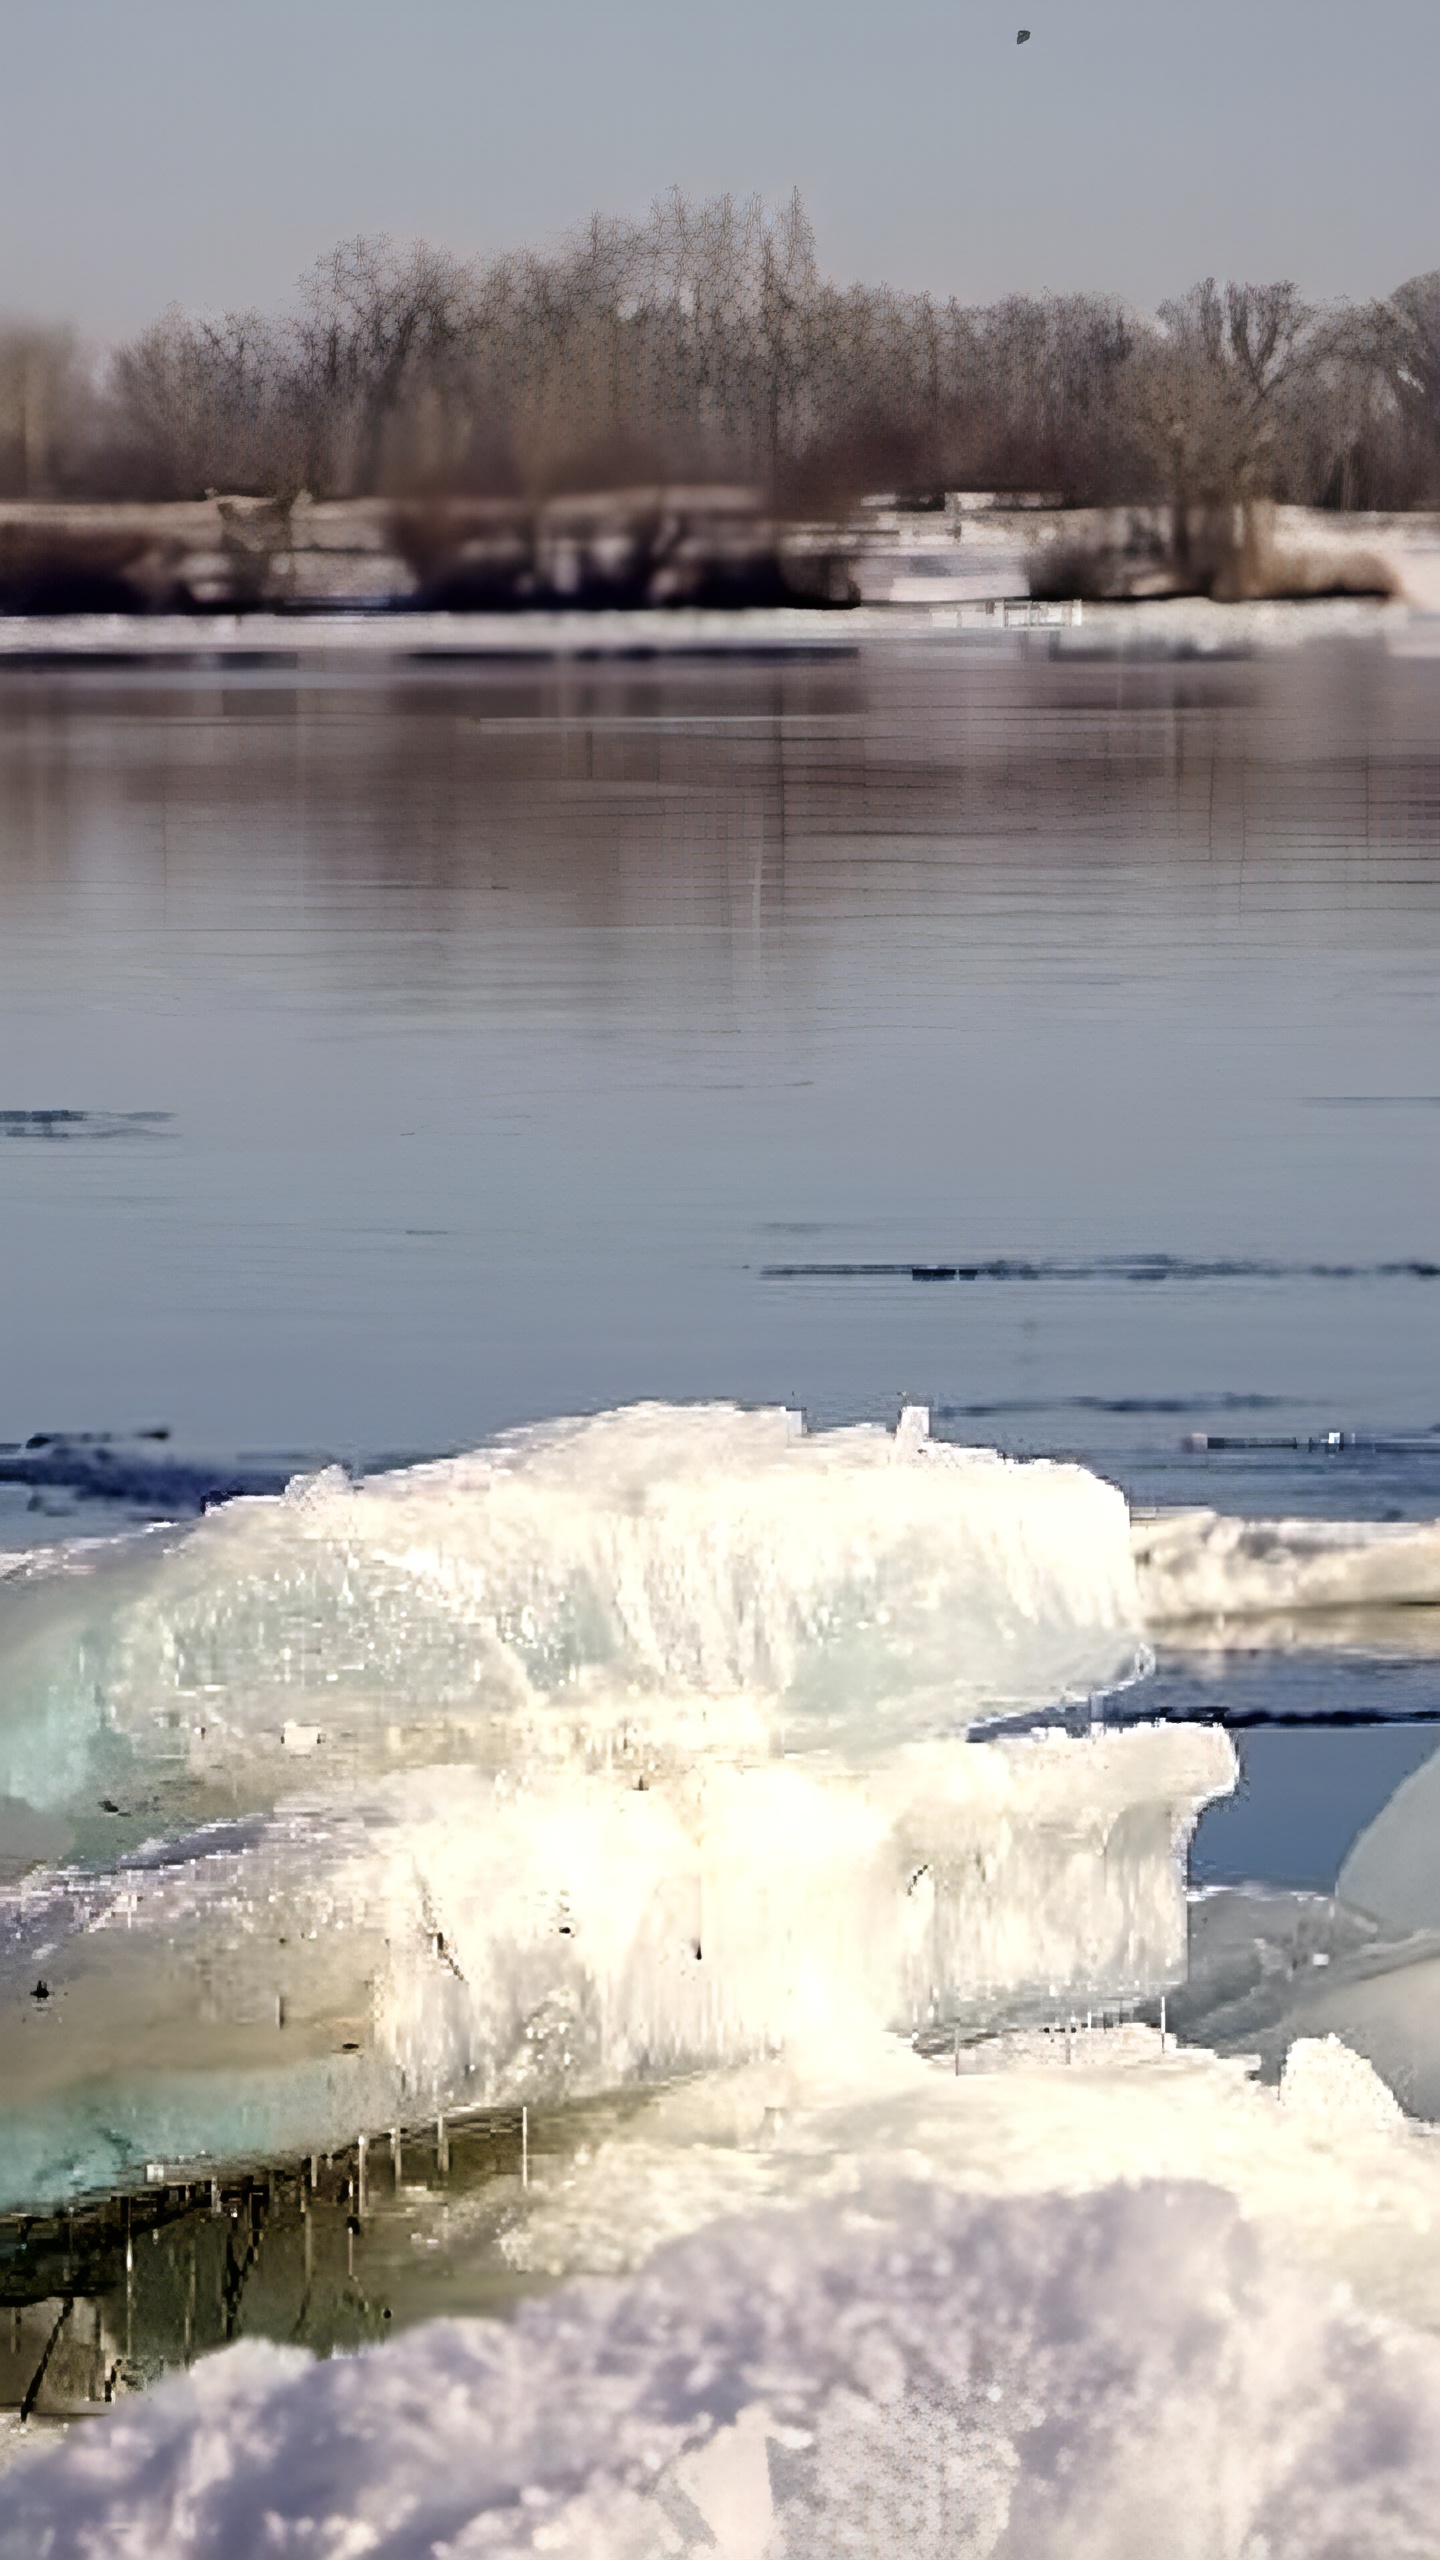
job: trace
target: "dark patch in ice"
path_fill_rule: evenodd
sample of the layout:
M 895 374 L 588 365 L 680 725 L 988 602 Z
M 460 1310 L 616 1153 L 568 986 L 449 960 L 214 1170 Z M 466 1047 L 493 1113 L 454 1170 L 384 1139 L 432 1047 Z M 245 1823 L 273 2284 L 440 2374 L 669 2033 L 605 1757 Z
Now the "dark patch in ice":
M 123 1439 L 100 1434 L 33 1434 L 23 1446 L 0 1444 L 0 1482 L 44 1490 L 61 1489 L 80 1496 L 172 1518 L 197 1516 L 213 1504 L 245 1495 L 278 1495 L 297 1472 L 320 1461 L 299 1456 L 218 1461 L 158 1454 L 152 1445 L 169 1437 L 160 1429 Z
M 1418 1257 L 1368 1263 L 1285 1261 L 1246 1257 L 1188 1258 L 1163 1253 L 1078 1259 L 1062 1257 L 996 1257 L 948 1262 L 884 1261 L 834 1261 L 763 1265 L 760 1276 L 766 1279 L 909 1280 L 913 1282 L 1094 1282 L 1148 1285 L 1226 1280 L 1273 1281 L 1311 1280 L 1341 1282 L 1399 1279 L 1440 1280 L 1440 1263 Z
M 220 1818 L 178 1838 L 153 1840 L 118 1861 L 120 1870 L 148 1873 L 159 1873 L 181 1868 L 207 1856 L 240 1856 L 260 1848 L 268 1834 L 268 1818 L 260 1812 L 252 1815 Z
M 36 1138 L 48 1141 L 155 1136 L 167 1132 L 176 1115 L 166 1111 L 115 1112 L 64 1108 L 26 1109 L 0 1108 L 0 1138 Z
M 1230 1732 L 1312 1732 L 1440 1725 L 1440 1707 L 1403 1701 L 1388 1713 L 1384 1707 L 1319 1707 L 1314 1709 L 1236 1705 L 1222 1698 L 1155 1698 L 1141 1684 L 1136 1704 L 1128 1696 L 1118 1707 L 1107 1697 L 1102 1717 L 1089 1702 L 980 1717 L 967 1729 L 965 1740 L 977 1743 L 1047 1731 L 1063 1732 L 1078 1739 L 1098 1730 L 1153 1724 L 1215 1724 Z
M 1308 1435 L 1228 1435 L 1198 1431 L 1186 1435 L 1182 1446 L 1193 1453 L 1276 1453 L 1322 1455 L 1361 1454 L 1390 1457 L 1417 1457 L 1431 1462 L 1437 1457 L 1433 1425 L 1420 1435 L 1375 1435 L 1333 1428 Z M 1386 1513 L 1382 1517 L 1401 1517 L 1399 1513 Z
M 1130 1416 L 1186 1417 L 1203 1414 L 1260 1411 L 1282 1406 L 1289 1399 L 1261 1393 L 1223 1393 L 1167 1397 L 1075 1395 L 1066 1397 L 997 1399 L 975 1402 L 936 1405 L 931 1408 L 933 1420 L 965 1420 L 1075 1412 Z

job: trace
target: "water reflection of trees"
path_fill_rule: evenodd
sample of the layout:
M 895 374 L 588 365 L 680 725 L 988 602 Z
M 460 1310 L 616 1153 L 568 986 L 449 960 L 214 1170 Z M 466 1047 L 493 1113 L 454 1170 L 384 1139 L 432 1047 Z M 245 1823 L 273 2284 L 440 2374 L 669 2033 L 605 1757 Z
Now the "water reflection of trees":
M 308 936 L 358 928 L 386 936 L 384 967 L 402 972 L 411 936 L 648 926 L 741 932 L 851 913 L 925 918 L 971 898 L 1003 899 L 1039 865 L 1068 893 L 1093 897 L 1129 871 L 1174 879 L 1176 895 L 1212 896 L 1240 858 L 1273 871 L 1271 900 L 1304 902 L 1310 875 L 1297 849 L 1364 865 L 1368 899 L 1382 894 L 1374 856 L 1428 859 L 1434 848 L 1434 667 L 1423 661 L 1371 662 L 1362 652 L 1183 667 L 972 658 L 943 651 L 901 660 L 886 652 L 828 662 L 411 670 L 332 684 L 215 676 L 11 679 L 0 710 L 0 894 L 7 916 L 92 899 L 97 880 L 112 882 L 130 928 L 168 932 L 193 908 L 217 932 L 230 914 L 247 933 L 270 899 L 289 917 L 302 898 Z

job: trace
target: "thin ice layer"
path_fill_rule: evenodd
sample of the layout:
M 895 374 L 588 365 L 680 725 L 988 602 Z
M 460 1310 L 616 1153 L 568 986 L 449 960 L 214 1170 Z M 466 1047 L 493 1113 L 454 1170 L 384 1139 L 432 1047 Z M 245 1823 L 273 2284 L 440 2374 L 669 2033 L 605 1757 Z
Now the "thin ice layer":
M 651 1405 L 528 1430 L 475 1455 L 351 1484 L 338 1470 L 296 1483 L 285 1496 L 227 1502 L 187 1532 L 10 1575 L 0 1589 L 0 1796 L 59 1811 L 146 1783 L 220 1791 L 238 1806 L 270 1802 L 293 1782 L 293 1749 L 311 1749 L 327 1773 L 348 1778 L 438 1757 L 507 1766 L 521 1749 L 556 1758 L 835 1748 L 870 1757 L 906 1735 L 957 1731 L 985 1712 L 1087 1695 L 1134 1672 L 1139 1617 L 1123 1497 L 1082 1469 L 936 1445 L 917 1411 L 892 1435 L 868 1426 L 806 1436 L 793 1414 Z
M 312 2148 L 459 2104 L 536 2103 L 782 2049 L 843 2049 L 884 2029 L 1137 1997 L 1179 1977 L 1185 1958 L 1183 1850 L 1201 1803 L 1234 1783 L 1232 1747 L 1215 1728 L 1137 1727 L 1120 1732 L 906 1745 L 879 1767 L 847 1773 L 814 1757 L 743 1764 L 724 1759 L 640 1778 L 615 1769 L 543 1770 L 522 1781 L 455 1766 L 397 1776 L 356 1797 L 218 1826 L 103 1875 L 39 1876 L 7 1899 L 0 2002 L 7 2055 L 0 2202 L 31 2202 L 121 2182 L 149 2162 Z
M 830 2560 L 845 2551 L 932 2560 L 1170 2560 L 1395 2560 L 1432 2551 L 1440 2493 L 1440 2347 L 1367 2319 L 1257 2243 L 1230 2200 L 1206 2187 L 1157 2184 L 996 2204 L 968 2201 L 871 2170 L 848 2204 L 719 2225 L 665 2252 L 629 2282 L 569 2287 L 510 2323 L 437 2321 L 382 2351 L 315 2364 L 291 2348 L 234 2347 L 14 2470 L 0 2489 L 0 2556 L 143 2550 L 149 2560 L 217 2560 L 238 2553 L 365 2553 L 387 2560 L 545 2552 L 587 2560 L 674 2560 L 705 2551 L 740 2560 Z
M 1231 1616 L 1284 1618 L 1289 1612 L 1440 1605 L 1440 1523 L 1339 1521 L 1299 1518 L 1249 1519 L 1193 1508 L 1135 1521 L 1131 1536 L 1145 1621 L 1156 1625 Z

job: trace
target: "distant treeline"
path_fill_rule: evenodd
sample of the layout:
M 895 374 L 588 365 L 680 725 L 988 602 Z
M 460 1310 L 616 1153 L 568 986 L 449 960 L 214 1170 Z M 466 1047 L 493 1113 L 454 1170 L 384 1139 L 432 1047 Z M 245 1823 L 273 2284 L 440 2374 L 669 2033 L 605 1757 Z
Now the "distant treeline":
M 550 254 L 528 251 L 484 262 L 368 238 L 341 244 L 308 274 L 289 313 L 201 318 L 174 308 L 95 369 L 66 332 L 0 330 L 0 494 L 13 497 L 193 498 L 210 489 L 275 497 L 505 495 L 527 498 L 660 481 L 742 480 L 787 512 L 826 511 L 877 488 L 922 495 L 948 487 L 1045 491 L 1068 503 L 1208 503 L 1263 498 L 1350 508 L 1401 508 L 1440 500 L 1440 271 L 1416 278 L 1369 306 L 1307 304 L 1292 284 L 1198 285 L 1149 316 L 1100 295 L 1015 296 L 986 307 L 825 279 L 799 198 L 778 211 L 728 197 L 696 205 L 675 193 L 638 221 L 597 219 Z

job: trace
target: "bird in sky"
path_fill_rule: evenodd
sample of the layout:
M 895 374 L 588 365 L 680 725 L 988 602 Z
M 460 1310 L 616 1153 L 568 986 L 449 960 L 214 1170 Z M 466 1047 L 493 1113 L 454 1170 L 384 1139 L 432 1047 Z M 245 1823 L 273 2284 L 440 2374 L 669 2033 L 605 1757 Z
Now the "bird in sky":
M 1031 41 L 1031 31 L 1027 28 L 1022 28 L 1017 33 L 1016 41 L 1019 46 Z

